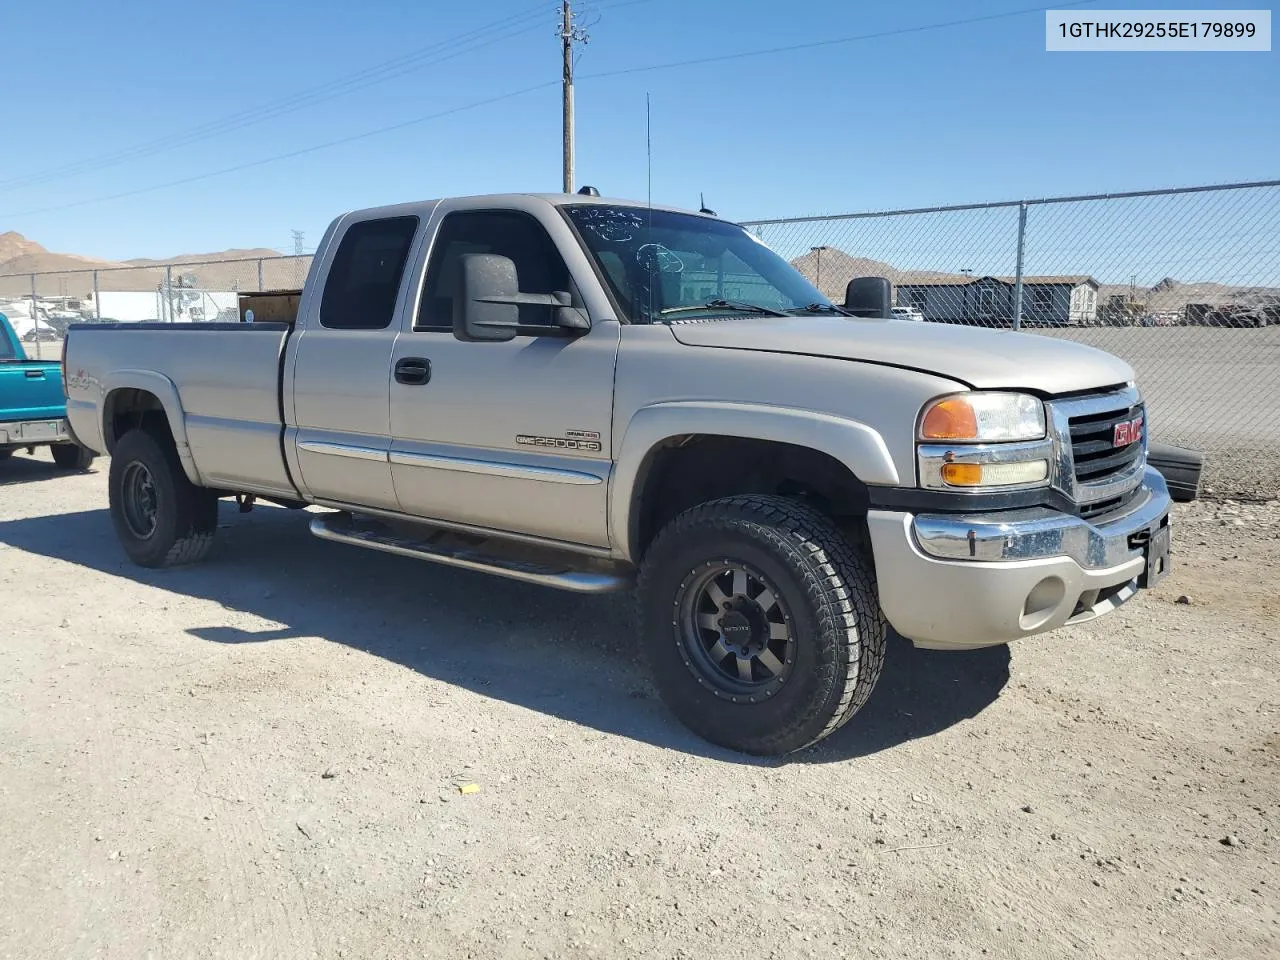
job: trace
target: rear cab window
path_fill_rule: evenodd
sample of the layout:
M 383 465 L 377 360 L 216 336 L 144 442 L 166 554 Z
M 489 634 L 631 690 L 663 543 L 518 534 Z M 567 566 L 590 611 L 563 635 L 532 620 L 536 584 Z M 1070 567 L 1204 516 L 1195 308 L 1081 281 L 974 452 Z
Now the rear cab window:
M 320 325 L 325 328 L 370 330 L 385 329 L 391 325 L 407 259 L 419 224 L 419 218 L 414 215 L 357 222 L 345 231 L 328 272 L 323 292 L 320 310 Z

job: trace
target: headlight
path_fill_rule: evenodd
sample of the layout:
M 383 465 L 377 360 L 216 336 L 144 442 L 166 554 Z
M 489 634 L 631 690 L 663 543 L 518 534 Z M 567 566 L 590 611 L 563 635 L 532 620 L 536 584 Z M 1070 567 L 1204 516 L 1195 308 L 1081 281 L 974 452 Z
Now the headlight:
M 926 407 L 920 426 L 920 439 L 927 441 L 999 442 L 1040 439 L 1046 435 L 1044 406 L 1038 398 L 1026 394 L 1003 392 L 972 392 L 940 398 Z
M 920 484 L 925 488 L 946 490 L 1023 489 L 1049 485 L 1054 441 L 1047 435 L 1045 408 L 1040 399 L 1023 393 L 976 391 L 939 398 L 926 406 L 920 420 L 918 458 Z

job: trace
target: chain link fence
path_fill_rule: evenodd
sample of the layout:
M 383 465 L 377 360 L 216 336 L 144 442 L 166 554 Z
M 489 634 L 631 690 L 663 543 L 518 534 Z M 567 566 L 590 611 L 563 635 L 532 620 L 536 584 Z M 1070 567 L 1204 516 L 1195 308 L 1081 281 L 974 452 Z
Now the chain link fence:
M 310 266 L 311 256 L 283 256 L 275 258 L 232 260 L 158 262 L 129 266 L 54 272 L 0 275 L 0 312 L 7 316 L 33 359 L 60 359 L 67 324 L 83 322 L 209 322 L 238 320 L 237 295 L 241 292 L 301 288 Z
M 755 221 L 744 224 L 839 302 L 850 278 L 882 275 L 893 281 L 896 311 L 905 321 L 968 324 L 1073 340 L 1117 354 L 1133 365 L 1148 402 L 1152 437 L 1206 454 L 1205 494 L 1241 498 L 1276 498 L 1280 473 L 1280 181 L 1169 190 Z M 116 268 L 0 276 L 0 305 L 35 358 L 58 359 L 67 323 L 88 321 L 202 322 L 237 319 L 237 292 L 301 288 L 310 265 L 309 255 L 259 259 L 158 263 Z
M 747 222 L 747 226 L 839 303 L 850 278 L 883 275 L 893 282 L 895 312 L 906 321 L 967 324 L 1077 341 L 1113 353 L 1131 363 L 1148 401 L 1152 438 L 1202 451 L 1206 457 L 1204 488 L 1209 496 L 1270 499 L 1278 496 L 1280 469 L 1280 181 L 1170 190 Z

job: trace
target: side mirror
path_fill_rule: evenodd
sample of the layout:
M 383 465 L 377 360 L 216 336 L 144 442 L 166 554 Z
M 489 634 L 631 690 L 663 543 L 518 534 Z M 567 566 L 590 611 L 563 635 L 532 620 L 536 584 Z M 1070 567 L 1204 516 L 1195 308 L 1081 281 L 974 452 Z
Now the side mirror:
M 888 319 L 892 317 L 891 297 L 892 293 L 890 281 L 884 277 L 859 277 L 849 281 L 846 290 L 845 309 L 856 316 L 863 317 Z
M 515 263 L 509 258 L 491 254 L 465 254 L 460 259 L 458 285 L 454 301 L 453 324 L 455 336 L 462 341 L 505 341 L 513 339 L 517 333 L 519 310 L 514 298 L 518 296 L 518 278 Z
M 520 293 L 516 265 L 510 258 L 491 254 L 465 254 L 460 259 L 460 278 L 454 302 L 454 334 L 462 341 L 509 341 L 520 333 L 546 333 L 558 330 L 581 333 L 590 329 L 590 320 L 585 310 L 573 305 L 573 296 L 568 292 L 555 292 L 548 294 Z M 553 325 L 519 326 L 521 305 L 546 306 L 551 312 Z

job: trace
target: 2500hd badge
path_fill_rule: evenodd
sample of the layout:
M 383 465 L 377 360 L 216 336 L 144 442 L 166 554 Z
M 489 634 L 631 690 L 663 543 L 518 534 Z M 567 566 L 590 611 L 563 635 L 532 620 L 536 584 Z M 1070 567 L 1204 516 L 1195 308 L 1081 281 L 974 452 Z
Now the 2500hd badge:
M 598 452 L 602 450 L 599 433 L 579 430 L 566 431 L 566 437 L 562 438 L 527 435 L 516 435 L 516 444 L 561 449 L 581 450 L 591 452 Z

